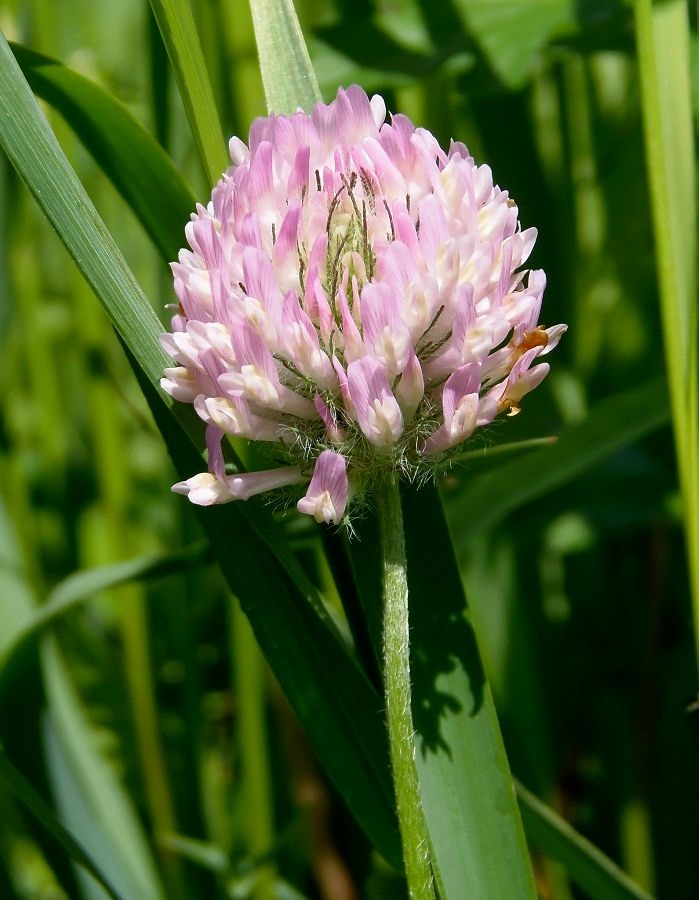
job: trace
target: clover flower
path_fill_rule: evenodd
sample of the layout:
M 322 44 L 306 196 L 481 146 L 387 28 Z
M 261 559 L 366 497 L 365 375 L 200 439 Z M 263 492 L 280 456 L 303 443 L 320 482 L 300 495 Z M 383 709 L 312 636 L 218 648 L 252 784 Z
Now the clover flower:
M 252 124 L 248 148 L 235 136 L 229 144 L 233 164 L 215 187 L 207 207 L 199 205 L 185 231 L 191 250 L 182 250 L 172 267 L 179 308 L 161 342 L 176 365 L 165 370 L 162 386 L 176 400 L 191 403 L 207 426 L 208 470 L 172 487 L 199 505 L 226 502 L 294 484 L 309 483 L 297 509 L 320 521 L 340 523 L 349 501 L 384 473 L 415 479 L 430 474 L 475 432 L 503 412 L 517 413 L 522 397 L 542 382 L 550 366 L 537 360 L 556 346 L 565 325 L 544 329 L 537 324 L 546 279 L 543 271 L 519 271 L 534 246 L 536 229 L 520 229 L 517 206 L 494 182 L 489 166 L 477 166 L 462 143 L 453 142 L 445 152 L 432 134 L 398 114 L 387 121 L 384 101 L 352 85 L 328 105 L 318 104 L 311 114 L 271 115 Z M 220 442 L 225 434 L 268 443 L 281 467 L 259 472 L 228 474 Z

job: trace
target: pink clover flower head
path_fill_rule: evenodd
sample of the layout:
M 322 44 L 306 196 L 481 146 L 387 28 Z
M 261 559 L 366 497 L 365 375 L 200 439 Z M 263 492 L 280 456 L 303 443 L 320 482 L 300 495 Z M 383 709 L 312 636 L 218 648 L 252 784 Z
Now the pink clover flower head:
M 327 105 L 318 104 L 311 114 L 271 115 L 253 123 L 247 146 L 236 137 L 230 143 L 232 165 L 215 187 L 207 207 L 199 205 L 185 231 L 189 246 L 172 266 L 179 306 L 162 344 L 173 361 L 160 384 L 176 400 L 190 403 L 207 426 L 209 469 L 173 487 L 199 505 L 225 502 L 292 485 L 308 485 L 296 507 L 320 522 L 341 523 L 349 501 L 383 475 L 395 472 L 412 479 L 429 475 L 446 462 L 472 434 L 503 412 L 516 413 L 524 396 L 541 382 L 550 367 L 538 359 L 555 348 L 566 326 L 542 327 L 538 322 L 546 278 L 542 271 L 522 271 L 536 239 L 536 229 L 521 230 L 516 204 L 494 183 L 488 165 L 477 166 L 461 142 L 442 149 L 433 135 L 399 114 L 387 119 L 384 101 L 351 85 Z M 281 467 L 261 472 L 227 475 L 221 443 L 225 434 L 265 442 Z

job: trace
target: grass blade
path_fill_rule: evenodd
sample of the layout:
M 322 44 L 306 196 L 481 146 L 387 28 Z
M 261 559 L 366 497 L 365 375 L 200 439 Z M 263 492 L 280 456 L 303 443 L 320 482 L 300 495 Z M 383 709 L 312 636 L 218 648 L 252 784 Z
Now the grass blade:
M 108 763 L 97 750 L 93 729 L 87 719 L 54 640 L 48 637 L 41 647 L 41 660 L 49 709 L 43 731 L 52 783 L 62 818 L 100 866 L 123 898 L 137 897 L 147 900 L 162 900 L 164 894 L 146 841 L 128 795 Z
M 166 260 L 175 259 L 183 240 L 183 227 L 195 205 L 195 197 L 165 151 L 120 102 L 100 86 L 55 60 L 16 44 L 11 44 L 12 50 L 33 91 L 57 110 L 71 127 L 134 212 L 160 252 Z
M 573 881 L 579 885 L 592 900 L 652 900 L 652 896 L 634 882 L 611 860 L 563 819 L 520 784 L 515 785 L 528 840 L 543 853 L 563 865 Z
M 697 661 L 699 665 L 699 393 L 696 291 L 696 211 L 694 131 L 691 101 L 688 6 L 683 0 L 655 3 L 650 0 L 637 0 L 634 6 L 647 170 L 650 190 L 665 353 L 680 483 L 685 513 L 685 532 L 693 610 Z
M 536 896 L 524 834 L 490 688 L 483 669 L 439 495 L 435 488 L 403 491 L 406 528 L 414 684 L 413 701 L 421 791 L 441 893 L 445 898 L 484 897 L 532 898 Z M 435 605 L 435 590 L 438 583 L 439 603 Z
M 670 418 L 664 381 L 657 380 L 599 402 L 582 423 L 565 428 L 557 442 L 528 453 L 522 458 L 505 463 L 484 474 L 464 480 L 464 487 L 457 493 L 449 506 L 450 524 L 458 549 L 475 533 L 501 520 L 515 509 L 574 478 L 606 457 L 665 424 Z
M 0 655 L 0 690 L 7 668 L 11 665 L 13 657 L 63 616 L 99 592 L 116 587 L 133 580 L 142 580 L 175 574 L 201 564 L 206 557 L 206 544 L 200 542 L 175 553 L 152 555 L 137 558 L 75 573 L 62 581 L 51 591 L 46 600 L 27 620 L 21 629 L 15 630 L 10 643 L 6 644 Z
M 110 897 L 116 900 L 121 900 L 120 896 L 83 848 L 67 829 L 57 819 L 52 809 L 7 757 L 0 749 L 0 780 L 24 805 L 61 846 L 71 858 L 93 876 L 102 886 Z
M 53 748 L 75 772 L 79 787 L 73 791 L 70 808 L 62 810 L 61 818 L 98 871 L 97 880 L 111 884 L 111 895 L 127 900 L 131 897 L 161 898 L 162 892 L 149 847 L 140 823 L 120 782 L 95 748 L 92 729 L 77 711 L 79 704 L 72 685 L 62 670 L 58 671 L 48 657 L 58 655 L 46 644 L 42 644 L 40 656 L 44 669 L 44 684 L 47 696 L 46 728 L 53 728 Z M 0 557 L 0 581 L 2 587 L 11 586 L 14 605 L 8 616 L 5 603 L 0 604 L 0 634 L 5 648 L 21 633 L 23 624 L 31 621 L 37 605 L 32 590 L 21 568 L 20 553 L 4 504 L 0 502 L 0 535 L 2 539 L 2 553 Z M 24 689 L 26 681 L 10 681 L 2 683 L 5 690 Z M 84 819 L 70 816 L 78 808 L 91 811 Z M 42 820 L 47 827 L 56 814 L 50 811 Z M 15 722 L 3 718 L 3 728 L 15 728 Z M 8 746 L 10 735 L 4 732 L 3 737 Z
M 208 182 L 212 186 L 217 182 L 229 164 L 227 150 L 201 45 L 199 40 L 196 26 L 188 0 L 151 0 L 151 6 L 171 63 Z
M 162 327 L 107 229 L 94 208 L 60 148 L 38 106 L 4 37 L 0 33 L 0 140 L 11 162 L 30 188 L 42 210 L 58 233 L 87 281 L 108 310 L 116 328 L 150 379 L 157 382 L 168 360 L 158 341 Z
M 251 0 L 251 9 L 265 94 L 269 111 L 281 114 L 290 114 L 300 107 L 308 111 L 322 99 L 316 78 L 294 8 L 293 0 Z

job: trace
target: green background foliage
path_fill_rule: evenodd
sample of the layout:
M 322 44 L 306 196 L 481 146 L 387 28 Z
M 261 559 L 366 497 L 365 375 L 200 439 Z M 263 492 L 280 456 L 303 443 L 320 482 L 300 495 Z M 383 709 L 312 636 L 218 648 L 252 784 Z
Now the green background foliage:
M 150 386 L 164 360 L 155 338 L 173 299 L 166 261 L 175 258 L 194 197 L 203 203 L 227 154 L 219 134 L 245 136 L 252 119 L 266 110 L 248 4 L 231 0 L 95 3 L 84 0 L 4 0 L 0 25 L 70 164 L 62 170 L 7 53 L 0 88 L 4 155 L 0 153 L 0 721 L 0 896 L 10 898 L 187 898 L 404 897 L 387 775 L 376 645 L 375 525 L 368 515 L 354 543 L 254 501 L 196 515 L 169 485 L 197 469 L 200 431 L 184 409 L 174 418 Z M 478 643 L 519 793 L 541 898 L 697 897 L 699 719 L 688 708 L 696 698 L 697 674 L 690 582 L 699 585 L 694 152 L 699 71 L 685 3 L 611 0 L 299 0 L 297 8 L 323 98 L 330 101 L 338 85 L 357 82 L 447 141 L 461 139 L 518 202 L 522 223 L 540 230 L 532 264 L 548 272 L 543 324 L 569 323 L 570 330 L 551 359 L 552 373 L 516 418 L 492 425 L 439 485 L 460 571 L 457 578 L 435 493 L 404 496 L 415 603 L 413 675 L 417 686 L 439 688 L 453 743 L 477 705 Z M 459 877 L 459 823 L 492 790 L 487 762 L 480 773 L 466 740 L 444 755 L 416 714 L 430 816 L 444 856 L 444 884 Z M 191 11 L 203 54 L 185 26 Z M 37 205 L 10 162 L 33 184 Z M 38 207 L 53 220 L 76 265 Z M 471 651 L 449 653 L 459 635 Z

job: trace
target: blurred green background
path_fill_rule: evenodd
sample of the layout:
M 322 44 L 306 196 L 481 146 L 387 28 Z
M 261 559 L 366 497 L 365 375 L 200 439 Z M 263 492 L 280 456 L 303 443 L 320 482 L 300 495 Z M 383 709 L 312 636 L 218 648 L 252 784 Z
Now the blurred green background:
M 570 330 L 551 359 L 553 372 L 516 419 L 495 424 L 471 449 L 558 434 L 560 443 L 516 454 L 476 453 L 444 480 L 442 491 L 514 774 L 658 897 L 680 900 L 699 897 L 699 718 L 686 709 L 696 696 L 696 662 L 663 352 L 631 5 L 621 0 L 524 0 L 510 3 L 467 0 L 300 0 L 296 4 L 326 101 L 340 84 L 357 82 L 440 137 L 461 139 L 518 203 L 523 226 L 540 232 L 531 264 L 548 272 L 542 323 L 568 322 Z M 0 669 L 0 736 L 5 749 L 77 836 L 91 832 L 125 882 L 126 900 L 149 898 L 162 880 L 165 897 L 401 897 L 402 885 L 374 855 L 324 776 L 215 568 L 208 566 L 192 511 L 168 489 L 177 478 L 118 341 L 95 299 L 4 156 L 0 155 L 0 562 L 0 662 L 13 629 L 60 586 L 74 604 L 42 641 L 23 645 Z M 163 145 L 202 203 L 210 194 L 149 6 L 138 0 L 3 0 L 0 26 L 9 39 L 61 61 L 113 93 Z M 245 136 L 252 118 L 266 113 L 247 2 L 241 0 L 192 0 L 225 133 Z M 99 897 L 102 889 L 72 869 L 64 853 L 6 788 L 0 786 L 0 897 L 14 898 Z M 52 128 L 165 325 L 172 296 L 168 270 L 130 209 L 60 115 L 46 106 Z M 342 618 L 332 577 L 319 561 L 319 532 L 289 516 L 281 518 L 332 609 Z M 146 574 L 109 590 L 96 580 L 63 582 L 77 571 L 145 557 Z M 535 857 L 541 898 L 583 897 L 560 868 Z M 695 110 L 699 91 L 695 32 L 691 35 Z M 159 553 L 173 558 L 148 569 Z M 104 583 L 125 575 L 108 569 Z

